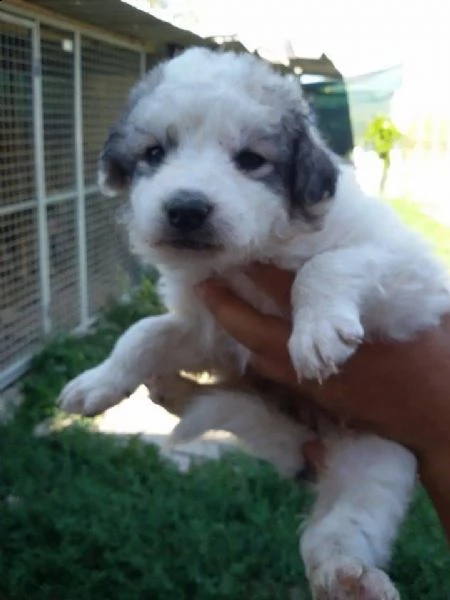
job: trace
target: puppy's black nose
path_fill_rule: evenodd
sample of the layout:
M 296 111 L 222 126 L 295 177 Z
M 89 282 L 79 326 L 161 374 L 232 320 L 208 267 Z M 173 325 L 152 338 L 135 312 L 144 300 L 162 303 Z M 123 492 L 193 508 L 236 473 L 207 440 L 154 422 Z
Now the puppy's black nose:
M 166 202 L 165 209 L 169 223 L 175 229 L 181 233 L 189 233 L 202 227 L 211 211 L 212 207 L 206 196 L 199 192 L 194 192 L 182 191 Z

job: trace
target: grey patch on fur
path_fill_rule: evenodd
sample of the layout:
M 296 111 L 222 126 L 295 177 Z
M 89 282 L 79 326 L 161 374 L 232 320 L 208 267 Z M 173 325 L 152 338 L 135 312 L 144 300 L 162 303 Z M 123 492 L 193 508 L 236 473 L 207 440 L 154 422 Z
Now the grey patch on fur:
M 261 178 L 262 182 L 277 193 L 285 195 L 292 218 L 301 218 L 313 226 L 319 225 L 324 206 L 335 194 L 339 171 L 337 160 L 324 144 L 311 123 L 307 114 L 299 109 L 290 113 L 282 120 L 281 125 L 277 132 L 271 135 L 269 139 L 271 146 L 277 149 L 276 158 L 272 160 L 273 170 Z
M 298 212 L 307 219 L 314 218 L 317 214 L 316 205 L 332 198 L 335 194 L 338 176 L 338 169 L 331 155 L 327 149 L 311 139 L 309 132 L 299 132 L 293 142 L 293 164 L 290 177 L 291 206 L 294 213 Z
M 164 66 L 167 61 L 164 61 L 152 68 L 131 90 L 129 94 L 125 110 L 128 115 L 141 99 L 152 94 L 155 89 L 162 83 L 164 76 Z
M 135 164 L 135 159 L 128 151 L 125 136 L 122 125 L 116 125 L 111 128 L 109 135 L 101 153 L 99 163 L 99 171 L 103 177 L 103 185 L 117 193 L 121 192 L 128 188 Z
M 303 99 L 300 109 L 289 112 L 282 120 L 279 146 L 281 149 L 278 160 L 275 164 L 275 170 L 284 184 L 285 193 L 287 197 L 290 211 L 293 218 L 301 218 L 313 225 L 317 225 L 323 212 L 322 207 L 335 195 L 339 171 L 335 157 L 322 141 L 318 133 L 315 129 L 308 114 Z
M 136 153 L 129 145 L 127 141 L 129 130 L 133 128 L 133 124 L 128 124 L 127 120 L 130 113 L 141 99 L 149 95 L 159 86 L 163 79 L 163 62 L 150 71 L 143 79 L 134 86 L 129 94 L 127 103 L 121 117 L 111 129 L 100 155 L 99 164 L 99 170 L 103 178 L 103 185 L 117 193 L 124 191 L 129 188 L 138 160 Z M 142 137 L 145 133 L 134 130 Z

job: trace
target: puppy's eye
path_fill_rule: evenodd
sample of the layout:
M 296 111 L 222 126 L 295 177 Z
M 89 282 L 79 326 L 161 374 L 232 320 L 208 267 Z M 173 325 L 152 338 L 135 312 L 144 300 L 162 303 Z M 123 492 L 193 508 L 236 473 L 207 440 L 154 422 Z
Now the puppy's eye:
M 249 150 L 244 150 L 235 156 L 235 161 L 238 167 L 243 170 L 248 172 L 257 170 L 267 163 L 267 161 L 264 157 L 257 153 Z
M 160 145 L 155 145 L 146 149 L 144 155 L 144 159 L 148 164 L 152 166 L 156 166 L 160 164 L 163 160 L 165 156 L 164 148 Z

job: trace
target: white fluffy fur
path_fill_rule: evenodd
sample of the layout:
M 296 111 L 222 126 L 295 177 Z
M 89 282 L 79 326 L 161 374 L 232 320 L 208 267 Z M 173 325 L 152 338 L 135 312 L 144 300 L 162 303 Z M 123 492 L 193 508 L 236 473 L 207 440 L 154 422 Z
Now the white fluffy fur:
M 258 259 L 297 271 L 292 297 L 294 329 L 288 346 L 295 368 L 304 377 L 325 378 L 348 359 L 362 339 L 375 335 L 403 341 L 424 329 L 436 326 L 450 305 L 446 274 L 423 241 L 410 231 L 383 202 L 366 196 L 358 186 L 351 167 L 341 167 L 335 198 L 321 203 L 321 228 L 310 227 L 303 219 L 291 218 L 277 191 L 263 183 L 271 164 L 251 176 L 238 171 L 228 156 L 246 144 L 269 157 L 276 149 L 270 136 L 282 116 L 284 100 L 301 102 L 297 83 L 273 73 L 266 65 L 252 58 L 192 49 L 162 67 L 162 82 L 145 94 L 147 82 L 141 83 L 129 118 L 134 124 L 133 143 L 144 148 L 150 138 L 160 139 L 169 130 L 176 128 L 178 148 L 156 173 L 136 179 L 131 188 L 130 240 L 142 256 L 159 267 L 162 275 L 161 292 L 169 314 L 143 319 L 123 334 L 106 362 L 74 379 L 62 392 L 61 403 L 66 411 L 93 414 L 106 410 L 150 376 L 208 369 L 234 370 L 245 363 L 248 354 L 220 329 L 193 293 L 194 284 L 216 273 L 258 308 L 271 314 L 277 310 L 239 270 L 240 266 Z M 377 568 L 384 566 L 410 499 L 415 479 L 415 460 L 409 452 L 395 444 L 373 436 L 362 436 L 338 431 L 329 425 L 324 437 L 328 450 L 328 465 L 319 483 L 317 504 L 303 534 L 300 546 L 315 598 L 360 598 L 393 599 L 399 597 L 388 577 Z M 175 441 L 185 440 L 209 429 L 227 429 L 239 435 L 257 455 L 273 463 L 281 472 L 290 475 L 301 467 L 300 444 L 312 434 L 286 417 L 269 410 L 255 394 L 219 391 L 202 393 L 175 432 Z M 184 188 L 200 190 L 214 200 L 213 227 L 221 239 L 222 251 L 215 253 L 176 250 L 160 243 L 163 235 L 163 203 L 175 190 Z M 346 588 L 350 577 L 355 588 L 352 593 Z

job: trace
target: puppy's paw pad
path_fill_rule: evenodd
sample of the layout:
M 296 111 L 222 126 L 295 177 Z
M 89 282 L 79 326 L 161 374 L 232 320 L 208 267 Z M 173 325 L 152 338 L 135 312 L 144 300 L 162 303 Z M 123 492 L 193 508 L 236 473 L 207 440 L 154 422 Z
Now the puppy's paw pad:
M 338 370 L 338 366 L 346 362 L 354 352 L 363 339 L 364 331 L 359 319 L 355 317 L 341 316 L 337 315 L 326 320 L 320 317 L 310 315 L 306 318 L 299 317 L 299 324 L 295 327 L 289 342 L 289 347 L 291 358 L 299 376 L 311 379 L 323 380 Z
M 364 600 L 400 600 L 400 596 L 387 574 L 380 570 L 374 568 L 375 569 L 366 570 L 361 579 L 360 585 L 361 589 L 361 593 Z
M 326 562 L 315 570 L 311 578 L 312 589 L 315 600 L 400 600 L 399 594 L 387 574 L 378 569 L 365 567 L 360 562 L 353 559 L 335 558 Z

